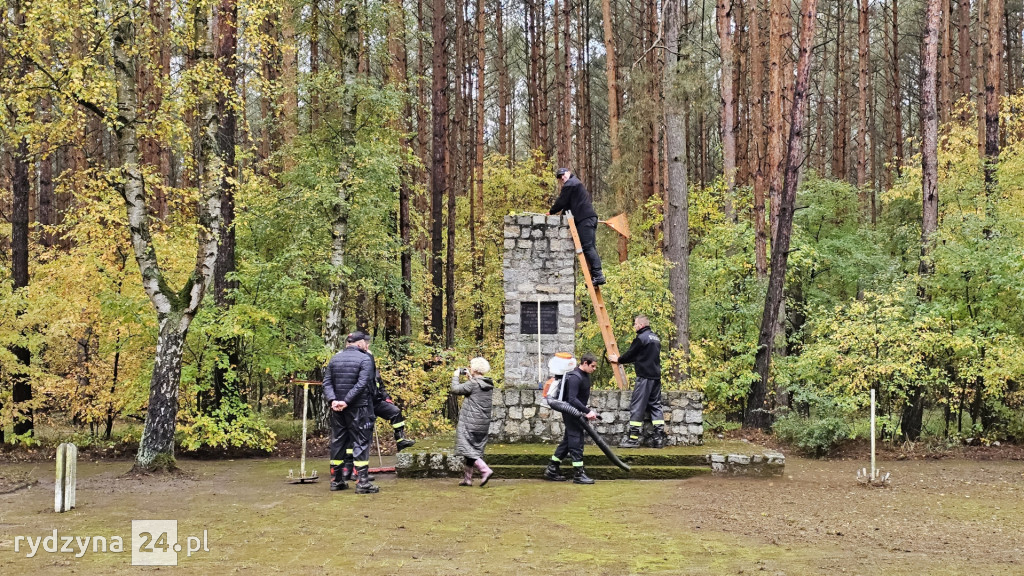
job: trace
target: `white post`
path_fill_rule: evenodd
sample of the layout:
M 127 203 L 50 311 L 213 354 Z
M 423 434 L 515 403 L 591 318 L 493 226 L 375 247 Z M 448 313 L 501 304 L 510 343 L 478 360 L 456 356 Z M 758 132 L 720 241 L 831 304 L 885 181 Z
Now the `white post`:
M 75 507 L 77 471 L 77 447 L 70 443 L 63 443 L 58 446 L 56 457 L 55 512 L 59 513 L 68 511 Z
M 870 394 L 871 404 L 870 427 L 870 432 L 871 438 L 870 442 L 871 458 L 871 473 L 870 478 L 872 481 L 876 479 L 876 463 L 875 440 L 876 436 L 875 427 L 875 390 L 871 389 Z
M 541 302 L 538 298 L 537 305 L 537 368 L 538 372 L 537 379 L 538 382 L 543 382 L 542 360 L 541 337 Z
M 302 444 L 300 464 L 300 478 L 304 479 L 306 476 L 305 468 L 306 450 L 307 420 L 306 417 L 307 413 L 308 391 L 309 386 L 308 383 L 303 383 L 303 409 L 302 432 Z

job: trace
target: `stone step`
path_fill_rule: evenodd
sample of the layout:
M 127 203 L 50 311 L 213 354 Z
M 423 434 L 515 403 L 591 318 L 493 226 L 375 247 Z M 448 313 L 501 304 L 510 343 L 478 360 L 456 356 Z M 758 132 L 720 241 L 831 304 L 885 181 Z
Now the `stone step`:
M 710 467 L 709 456 L 704 454 L 677 454 L 669 452 L 657 453 L 634 453 L 629 449 L 622 449 L 612 448 L 616 455 L 624 462 L 632 466 L 701 466 Z M 533 454 L 529 453 L 509 453 L 497 451 L 489 451 L 486 455 L 486 460 L 489 464 L 502 465 L 534 465 L 545 466 L 551 458 L 550 453 Z M 586 466 L 607 466 L 611 464 L 606 456 L 597 448 L 588 446 L 584 456 L 584 462 Z
M 634 467 L 628 472 L 613 466 L 592 466 L 586 465 L 587 475 L 596 480 L 655 479 L 684 479 L 712 473 L 710 466 L 652 466 Z M 543 479 L 544 466 L 528 465 L 505 465 L 489 464 L 494 471 L 493 479 Z M 413 471 L 399 470 L 399 477 L 406 478 L 440 477 L 436 470 L 419 470 Z M 563 474 L 571 478 L 572 472 L 572 466 L 565 466 L 561 469 Z M 462 472 L 450 471 L 445 476 L 453 478 L 460 477 Z M 476 477 L 473 483 L 478 484 L 480 478 Z
M 782 475 L 784 468 L 784 454 L 749 443 L 733 441 L 714 441 L 704 446 L 671 446 L 661 449 L 644 448 L 632 449 L 612 448 L 618 456 L 636 470 L 650 469 L 646 476 L 631 475 L 627 477 L 670 478 L 679 476 L 663 475 L 655 469 L 664 468 L 696 468 L 710 471 L 717 475 L 737 475 L 771 477 Z M 395 460 L 399 476 L 416 478 L 433 477 L 452 477 L 461 475 L 463 468 L 463 458 L 454 454 L 454 439 L 450 436 L 420 439 L 415 446 L 398 454 Z M 523 467 L 543 471 L 555 449 L 556 443 L 526 444 L 488 443 L 484 458 L 491 466 Z M 596 446 L 586 446 L 584 460 L 587 470 L 613 466 Z M 609 477 L 621 477 L 611 471 Z

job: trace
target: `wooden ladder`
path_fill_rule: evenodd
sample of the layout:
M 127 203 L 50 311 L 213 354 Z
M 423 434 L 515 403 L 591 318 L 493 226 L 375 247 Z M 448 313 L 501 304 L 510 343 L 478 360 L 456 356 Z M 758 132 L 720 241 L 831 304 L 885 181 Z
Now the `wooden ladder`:
M 583 252 L 581 243 L 573 217 L 569 216 L 568 221 L 575 247 L 575 252 L 579 261 L 600 328 L 607 354 L 618 356 L 619 352 L 617 342 L 614 336 L 608 313 L 599 288 L 593 284 L 590 270 Z M 619 363 L 611 363 L 615 379 L 620 390 L 629 388 L 624 369 Z

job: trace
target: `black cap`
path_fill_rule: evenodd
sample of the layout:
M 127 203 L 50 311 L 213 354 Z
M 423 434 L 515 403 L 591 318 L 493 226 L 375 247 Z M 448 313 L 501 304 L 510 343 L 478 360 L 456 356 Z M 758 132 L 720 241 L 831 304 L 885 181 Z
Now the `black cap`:
M 567 168 L 561 167 L 555 171 L 556 178 L 561 179 L 563 175 L 570 172 Z
M 356 331 L 349 334 L 346 339 L 348 343 L 353 343 L 364 340 L 368 340 L 368 336 L 364 333 L 360 331 Z

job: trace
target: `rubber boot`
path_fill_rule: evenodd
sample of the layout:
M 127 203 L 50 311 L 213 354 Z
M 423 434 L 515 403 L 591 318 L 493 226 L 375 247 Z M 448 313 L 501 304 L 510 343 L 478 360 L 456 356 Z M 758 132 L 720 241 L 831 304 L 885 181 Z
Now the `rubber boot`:
M 606 279 L 601 269 L 593 270 L 592 279 L 592 284 L 596 287 L 606 284 Z
M 574 476 L 572 482 L 575 484 L 579 484 L 590 485 L 595 483 L 595 481 L 587 476 L 585 470 L 583 466 L 574 467 Z
M 353 480 L 353 463 L 350 461 L 346 461 L 341 467 L 342 476 L 342 480 L 347 481 Z
M 493 472 L 482 459 L 477 459 L 474 465 L 481 475 L 481 481 L 480 486 L 482 487 L 486 485 L 489 479 Z
M 627 438 L 622 441 L 619 446 L 621 448 L 639 448 L 641 445 L 640 439 L 641 431 L 639 427 L 630 426 L 628 432 Z
M 404 426 L 394 429 L 394 436 L 396 443 L 397 451 L 401 451 L 406 448 L 408 448 L 415 445 L 415 441 L 410 439 L 406 439 L 404 433 Z
M 373 494 L 379 492 L 379 487 L 371 483 L 369 479 L 368 466 L 361 466 L 357 468 L 357 474 L 358 480 L 355 489 L 355 494 Z
M 544 472 L 544 478 L 549 481 L 562 482 L 568 479 L 560 473 L 560 463 L 552 460 L 548 465 Z
M 344 481 L 342 472 L 343 466 L 331 466 L 331 474 L 330 491 L 338 491 L 348 489 L 348 484 Z
M 667 436 L 664 430 L 664 426 L 657 426 L 654 431 L 650 443 L 650 447 L 658 449 L 664 448 L 667 443 Z
M 459 486 L 472 486 L 472 476 L 474 468 L 473 466 L 467 465 L 464 464 L 464 475 L 462 481 L 460 481 Z

